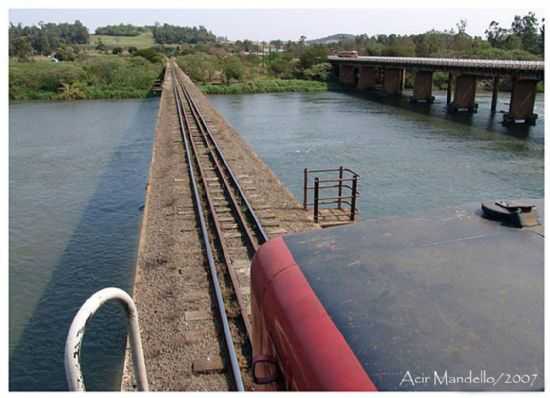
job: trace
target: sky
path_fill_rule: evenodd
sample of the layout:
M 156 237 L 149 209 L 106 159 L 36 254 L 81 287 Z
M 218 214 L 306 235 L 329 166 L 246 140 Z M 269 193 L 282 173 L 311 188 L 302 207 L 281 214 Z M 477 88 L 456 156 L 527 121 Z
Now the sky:
M 204 26 L 218 36 L 225 36 L 230 40 L 248 39 L 253 40 L 298 40 L 302 34 L 309 39 L 324 37 L 336 33 L 365 34 L 407 34 L 422 33 L 432 29 L 441 30 L 455 28 L 458 21 L 462 19 L 467 20 L 467 34 L 484 36 L 484 32 L 492 20 L 496 20 L 504 27 L 509 27 L 515 15 L 525 15 L 529 11 L 535 11 L 540 20 L 543 16 L 543 10 L 537 9 L 400 9 L 393 9 L 313 9 L 308 10 L 286 9 L 250 9 L 232 10 L 214 9 L 203 10 L 195 9 L 12 9 L 8 13 L 10 22 L 27 25 L 36 24 L 40 21 L 49 22 L 71 22 L 78 19 L 93 32 L 96 27 L 111 24 L 128 23 L 139 25 L 151 25 L 156 22 L 187 26 Z

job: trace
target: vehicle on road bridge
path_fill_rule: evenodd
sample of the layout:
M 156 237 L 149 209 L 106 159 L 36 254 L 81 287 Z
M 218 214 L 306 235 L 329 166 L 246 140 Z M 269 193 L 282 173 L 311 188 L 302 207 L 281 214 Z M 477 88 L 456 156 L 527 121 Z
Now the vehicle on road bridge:
M 357 58 L 358 56 L 358 52 L 354 50 L 350 51 L 341 51 L 337 53 L 338 57 L 351 58 Z

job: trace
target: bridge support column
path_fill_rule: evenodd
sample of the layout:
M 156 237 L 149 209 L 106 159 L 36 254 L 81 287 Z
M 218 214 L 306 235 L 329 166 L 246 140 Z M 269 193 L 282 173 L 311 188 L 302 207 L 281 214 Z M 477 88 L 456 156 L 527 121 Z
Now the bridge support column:
M 334 77 L 339 80 L 339 75 L 340 69 L 339 64 L 333 62 L 331 71 Z
M 378 72 L 376 68 L 364 66 L 361 66 L 359 73 L 359 77 L 358 86 L 359 89 L 364 90 L 374 89 L 376 85 L 377 77 Z
M 448 111 L 453 112 L 462 111 L 473 112 L 477 112 L 477 104 L 475 103 L 476 83 L 476 76 L 472 75 L 459 75 L 455 80 L 455 93 L 453 101 L 448 106 Z
M 453 77 L 451 73 L 448 74 L 447 91 L 447 100 L 446 102 L 448 106 L 451 102 L 452 98 L 452 79 Z
M 399 95 L 401 94 L 403 74 L 403 69 L 387 68 L 389 69 L 384 69 L 384 76 L 383 87 L 386 94 L 393 95 Z
M 497 105 L 498 99 L 498 90 L 499 78 L 500 77 L 496 76 L 493 78 L 492 93 L 491 110 L 491 114 L 495 114 Z
M 504 114 L 503 122 L 505 125 L 523 123 L 529 125 L 535 125 L 538 114 L 533 113 L 536 93 L 537 80 L 532 79 L 520 78 L 514 77 L 511 97 L 510 102 L 510 107 L 509 112 Z
M 418 71 L 415 76 L 414 85 L 413 95 L 410 102 L 420 102 L 433 103 L 435 98 L 432 94 L 432 85 L 433 71 Z
M 351 86 L 355 85 L 355 69 L 353 65 L 347 64 L 341 64 L 339 67 L 339 80 L 342 84 L 346 85 Z

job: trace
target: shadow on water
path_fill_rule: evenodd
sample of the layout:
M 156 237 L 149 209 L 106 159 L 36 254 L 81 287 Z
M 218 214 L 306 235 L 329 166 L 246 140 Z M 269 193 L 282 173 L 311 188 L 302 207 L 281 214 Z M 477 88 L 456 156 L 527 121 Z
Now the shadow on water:
M 329 91 L 339 91 L 356 98 L 364 99 L 385 105 L 388 105 L 419 114 L 427 116 L 434 117 L 468 126 L 473 126 L 475 116 L 479 113 L 472 113 L 462 112 L 450 113 L 446 112 L 446 105 L 437 102 L 433 104 L 421 103 L 410 103 L 408 95 L 396 96 L 387 95 L 378 90 L 366 91 L 343 87 L 337 83 L 333 82 L 328 84 Z M 474 124 L 489 131 L 501 133 L 515 138 L 524 139 L 528 138 L 532 129 L 531 126 L 522 124 L 507 126 L 502 125 L 502 118 L 503 110 L 492 114 L 488 111 L 486 115 L 483 109 L 483 116 L 487 116 L 487 120 L 486 124 L 479 120 Z
M 143 120 L 139 117 L 148 105 L 144 103 L 139 106 L 134 119 L 129 124 L 98 182 L 96 189 L 89 201 L 58 263 L 44 292 L 24 330 L 22 336 L 10 357 L 9 390 L 38 391 L 67 390 L 63 360 L 65 339 L 71 320 L 85 300 L 96 291 L 107 286 L 115 286 L 128 290 L 133 279 L 139 224 L 141 218 L 140 207 L 143 203 L 153 133 L 153 129 L 136 135 L 136 131 L 143 131 Z M 126 337 L 125 316 L 118 304 L 108 304 L 98 312 L 87 328 L 83 346 L 82 365 L 88 390 L 118 390 Z

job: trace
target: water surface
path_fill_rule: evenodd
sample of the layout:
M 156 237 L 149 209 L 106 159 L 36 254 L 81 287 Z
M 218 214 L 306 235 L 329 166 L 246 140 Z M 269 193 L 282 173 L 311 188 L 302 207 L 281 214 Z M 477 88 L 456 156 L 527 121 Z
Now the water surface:
M 299 93 L 209 96 L 210 101 L 253 147 L 298 199 L 302 200 L 303 168 L 331 168 L 344 165 L 360 173 L 360 208 L 363 218 L 411 214 L 422 210 L 484 200 L 529 197 L 542 197 L 544 193 L 544 104 L 542 95 L 537 96 L 535 111 L 540 116 L 536 126 L 507 128 L 501 125 L 502 114 L 490 115 L 490 93 L 478 93 L 479 112 L 472 115 L 448 115 L 445 111 L 445 92 L 436 93 L 436 103 L 432 105 L 409 105 L 406 99 L 397 100 L 376 98 L 347 92 L 328 92 L 319 93 Z M 510 95 L 504 93 L 499 97 L 498 112 L 507 110 Z
M 72 317 L 87 297 L 103 287 L 114 286 L 129 289 L 133 276 L 140 218 L 158 104 L 158 99 L 121 101 L 86 101 L 59 103 L 23 103 L 10 105 L 9 113 L 10 119 L 10 214 L 9 315 L 10 390 L 66 390 L 63 363 L 64 342 Z M 84 342 L 83 363 L 87 387 L 91 389 L 117 389 L 125 338 L 120 308 L 116 305 L 110 305 L 96 315 L 89 327 Z

